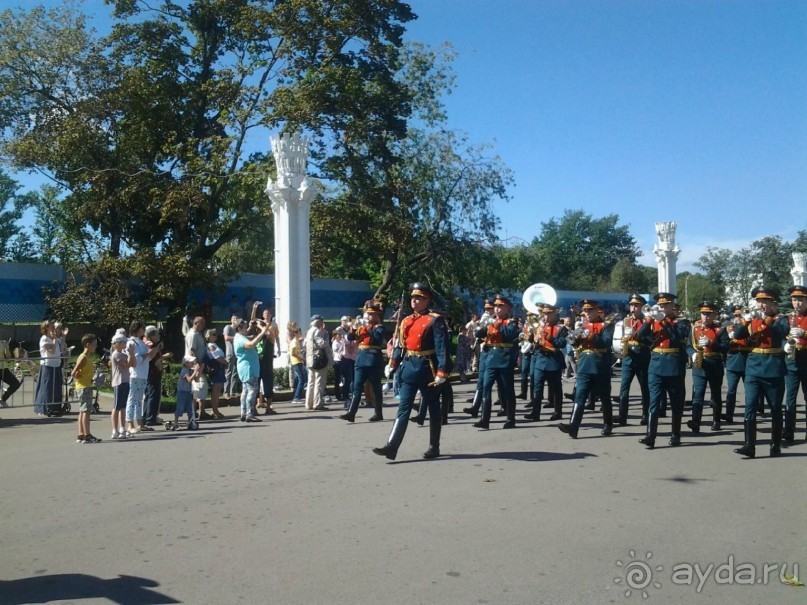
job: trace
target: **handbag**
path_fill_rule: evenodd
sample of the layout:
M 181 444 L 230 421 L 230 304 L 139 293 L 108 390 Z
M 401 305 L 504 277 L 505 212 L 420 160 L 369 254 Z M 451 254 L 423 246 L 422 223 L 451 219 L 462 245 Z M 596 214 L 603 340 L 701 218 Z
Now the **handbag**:
M 327 356 L 323 348 L 315 347 L 312 356 L 312 362 L 311 369 L 315 370 L 319 370 L 325 368 L 328 362 Z

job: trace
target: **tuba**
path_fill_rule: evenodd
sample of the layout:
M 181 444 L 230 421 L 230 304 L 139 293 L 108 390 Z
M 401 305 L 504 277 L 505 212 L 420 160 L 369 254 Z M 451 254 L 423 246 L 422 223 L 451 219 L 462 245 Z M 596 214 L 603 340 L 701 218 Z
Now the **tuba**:
M 522 305 L 527 311 L 536 315 L 541 315 L 539 304 L 557 305 L 557 293 L 552 287 L 544 283 L 537 283 L 528 287 L 524 292 L 522 296 Z

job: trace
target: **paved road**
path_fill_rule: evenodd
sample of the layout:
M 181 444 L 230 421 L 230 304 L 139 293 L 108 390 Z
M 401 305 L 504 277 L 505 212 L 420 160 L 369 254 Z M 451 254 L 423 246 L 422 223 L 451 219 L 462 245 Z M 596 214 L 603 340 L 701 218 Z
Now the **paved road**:
M 761 429 L 761 459 L 743 461 L 731 451 L 742 438 L 740 424 L 715 434 L 685 435 L 683 447 L 646 450 L 636 442 L 643 431 L 637 420 L 608 438 L 599 437 L 599 417 L 587 414 L 578 440 L 572 440 L 545 421 L 509 431 L 473 429 L 469 418 L 456 413 L 443 435 L 441 460 L 425 461 L 419 457 L 428 444 L 428 429 L 411 426 L 395 464 L 373 455 L 370 448 L 384 444 L 392 423 L 367 423 L 370 412 L 362 409 L 354 426 L 335 419 L 340 411 L 310 412 L 280 402 L 280 414 L 260 424 L 245 425 L 233 419 L 202 424 L 199 432 L 157 432 L 125 442 L 110 442 L 107 417 L 94 416 L 93 433 L 106 439 L 99 445 L 75 444 L 75 415 L 60 419 L 34 419 L 30 407 L 0 410 L 0 477 L 4 489 L 0 560 L 0 603 L 289 603 L 428 604 L 639 603 L 644 590 L 650 603 L 805 603 L 807 590 L 779 583 L 780 565 L 803 567 L 802 578 L 807 579 L 804 417 L 800 414 L 799 441 L 779 459 L 767 458 L 768 425 Z M 471 386 L 457 387 L 457 410 Z M 763 582 L 764 564 L 777 565 Z M 390 398 L 385 414 L 392 419 L 395 402 Z

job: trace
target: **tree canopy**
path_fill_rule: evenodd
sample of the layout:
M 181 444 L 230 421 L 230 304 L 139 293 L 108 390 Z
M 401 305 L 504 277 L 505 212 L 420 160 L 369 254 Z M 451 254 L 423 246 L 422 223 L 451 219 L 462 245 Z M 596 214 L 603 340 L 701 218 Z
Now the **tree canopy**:
M 283 2 L 239 0 L 200 0 L 179 4 L 166 0 L 153 5 L 133 0 L 111 1 L 115 18 L 110 35 L 98 37 L 88 28 L 85 16 L 68 8 L 3 11 L 0 15 L 0 129 L 0 152 L 15 169 L 38 170 L 50 176 L 66 191 L 61 203 L 70 227 L 79 231 L 84 244 L 75 284 L 136 278 L 143 298 L 152 308 L 167 303 L 177 317 L 190 287 L 217 285 L 216 254 L 267 215 L 268 201 L 261 191 L 273 167 L 263 156 L 249 155 L 249 136 L 270 129 L 303 127 L 313 132 L 323 176 L 361 184 L 368 170 L 396 163 L 392 144 L 403 137 L 416 93 L 396 77 L 404 24 L 415 17 L 406 3 L 388 0 L 368 4 L 349 1 L 288 0 Z M 120 319 L 97 315 L 86 319 L 115 323 Z

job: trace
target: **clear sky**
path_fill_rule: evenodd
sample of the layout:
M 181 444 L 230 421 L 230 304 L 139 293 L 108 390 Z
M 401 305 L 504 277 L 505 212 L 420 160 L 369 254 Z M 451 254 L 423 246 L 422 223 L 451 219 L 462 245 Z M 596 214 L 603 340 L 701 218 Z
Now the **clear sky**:
M 408 26 L 407 38 L 435 46 L 449 40 L 458 54 L 453 66 L 457 77 L 455 92 L 446 99 L 450 128 L 466 131 L 474 143 L 489 142 L 516 175 L 511 202 L 496 205 L 501 219 L 501 238 L 513 244 L 536 237 L 542 221 L 561 216 L 566 209 L 582 209 L 596 217 L 616 212 L 645 252 L 638 262 L 654 266 L 655 221 L 678 221 L 679 271 L 689 269 L 708 245 L 737 249 L 772 233 L 792 242 L 799 229 L 806 229 L 807 157 L 807 2 L 802 0 L 409 0 L 419 18 Z M 101 0 L 86 0 L 82 9 L 96 16 L 96 27 L 103 31 L 109 9 Z M 28 4 L 19 0 L 0 0 L 0 8 Z M 252 141 L 256 148 L 268 149 L 267 141 Z
M 678 221 L 679 270 L 688 269 L 708 245 L 738 249 L 765 235 L 777 234 L 791 242 L 807 222 L 807 1 L 626 0 L 410 0 L 419 19 L 410 25 L 408 37 L 435 45 L 448 40 L 459 54 L 453 65 L 457 76 L 455 93 L 447 99 L 450 127 L 468 132 L 474 142 L 495 141 L 495 150 L 516 174 L 512 202 L 498 206 L 502 224 L 501 237 L 534 238 L 542 221 L 561 216 L 565 209 L 582 209 L 597 217 L 617 212 L 645 252 L 638 262 L 654 266 L 655 221 Z

